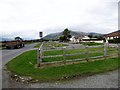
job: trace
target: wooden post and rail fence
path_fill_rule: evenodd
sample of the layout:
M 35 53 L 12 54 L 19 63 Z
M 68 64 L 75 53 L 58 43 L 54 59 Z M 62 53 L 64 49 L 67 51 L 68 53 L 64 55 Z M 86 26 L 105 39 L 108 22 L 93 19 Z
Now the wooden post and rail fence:
M 43 50 L 44 52 L 43 47 L 43 42 L 40 47 L 39 47 L 37 51 L 38 52 L 37 59 L 38 57 L 38 62 L 37 66 L 40 67 L 41 67 L 41 64 L 44 63 L 56 63 L 63 62 L 63 64 L 67 64 L 65 63 L 70 61 L 71 62 L 72 61 L 73 62 L 77 60 L 78 61 L 82 60 L 86 60 L 88 63 L 89 59 L 93 58 L 92 59 L 102 58 L 106 59 L 108 57 L 106 56 L 110 56 L 106 54 L 108 53 L 107 49 L 107 45 L 105 42 L 103 46 L 96 46 L 99 47 L 104 47 L 103 50 L 104 48 L 103 52 L 104 52 L 102 56 L 89 57 L 89 54 L 91 54 L 89 50 L 89 48 L 95 48 L 93 47 L 97 48 L 94 46 L 85 46 L 85 53 L 80 52 L 82 53 L 67 54 L 66 52 L 67 48 L 65 47 L 62 48 L 63 52 L 63 54 L 61 55 L 57 55 L 47 56 L 43 56 Z M 59 61 L 47 62 L 43 62 L 42 59 L 45 58 L 54 58 L 55 57 L 63 57 L 63 60 Z M 71 60 L 67 60 L 66 56 L 67 57 L 68 56 L 79 55 L 80 54 L 85 54 L 85 58 L 83 59 L 80 58 Z M 97 52 L 99 51 L 94 51 Z M 79 47 L 78 49 L 80 49 Z

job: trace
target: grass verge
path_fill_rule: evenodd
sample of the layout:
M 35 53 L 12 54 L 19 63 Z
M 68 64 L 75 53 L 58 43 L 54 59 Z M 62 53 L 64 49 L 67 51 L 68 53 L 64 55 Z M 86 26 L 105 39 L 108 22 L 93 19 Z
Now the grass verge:
M 36 58 L 37 56 L 37 54 L 32 54 L 34 53 L 38 53 L 34 50 L 30 51 L 29 51 L 22 54 L 18 56 L 6 64 L 8 70 L 10 70 L 12 72 L 22 76 L 30 76 L 35 79 L 42 81 L 61 80 L 59 79 L 71 78 L 77 76 L 81 76 L 94 74 L 108 71 L 113 70 L 118 68 L 118 60 L 117 56 L 116 58 L 111 58 L 104 60 L 96 61 L 87 63 L 83 63 L 68 65 L 56 67 L 37 68 L 34 68 L 34 67 L 37 62 Z
M 46 47 L 48 48 L 52 48 L 55 47 L 53 48 L 58 47 L 67 46 L 69 45 L 61 43 L 51 42 L 44 42 L 43 47 L 47 48 Z M 41 44 L 39 43 L 35 46 L 33 47 L 35 48 L 39 48 Z
M 99 43 L 91 42 L 84 42 L 81 44 L 91 46 L 103 45 L 103 43 Z
M 39 48 L 41 44 L 42 43 L 38 43 L 38 44 L 33 47 L 35 48 Z

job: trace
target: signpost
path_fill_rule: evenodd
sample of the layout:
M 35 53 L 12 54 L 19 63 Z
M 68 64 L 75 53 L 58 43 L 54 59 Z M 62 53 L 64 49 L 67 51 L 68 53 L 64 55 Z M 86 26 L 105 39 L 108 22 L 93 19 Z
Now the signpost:
M 41 40 L 40 44 L 41 44 L 39 48 L 38 49 L 38 57 L 37 55 L 38 59 L 38 67 L 40 67 L 42 62 L 42 51 L 43 47 L 42 49 L 43 45 L 43 42 L 42 38 L 43 36 L 43 32 L 39 32 L 39 36 Z M 41 43 L 42 41 L 42 45 Z
M 39 32 L 39 37 L 42 38 L 43 36 L 43 32 Z

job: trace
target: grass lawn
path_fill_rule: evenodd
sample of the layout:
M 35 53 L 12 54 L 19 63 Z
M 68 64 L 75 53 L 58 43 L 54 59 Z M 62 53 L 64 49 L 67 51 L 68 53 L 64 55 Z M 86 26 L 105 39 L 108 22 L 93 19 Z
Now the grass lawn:
M 35 61 L 34 56 L 32 56 L 32 53 L 28 53 L 31 55 L 31 58 L 23 57 L 22 57 L 23 55 L 28 56 L 28 54 L 23 54 L 15 58 L 11 61 L 7 63 L 7 66 L 8 70 L 9 70 L 19 75 L 24 76 L 30 76 L 34 78 L 35 79 L 42 81 L 58 80 L 60 79 L 68 77 L 71 78 L 75 76 L 81 76 L 94 74 L 108 71 L 113 70 L 118 68 L 118 58 L 111 58 L 104 60 L 96 61 L 87 63 L 83 63 L 68 65 L 56 67 L 49 67 L 38 69 L 39 68 L 34 68 L 35 63 L 36 65 L 36 59 Z M 32 62 L 32 64 L 28 63 L 31 62 Z
M 7 48 L 4 46 L 0 46 L 0 50 L 3 50 Z
M 45 47 L 49 48 L 58 47 L 67 46 L 69 45 L 61 43 L 51 42 L 44 42 L 43 47 L 47 48 Z M 35 46 L 33 47 L 35 48 L 39 48 L 41 44 L 39 43 Z
M 0 51 L 1 50 L 4 48 L 0 47 Z
M 0 50 L 6 49 L 6 47 L 4 43 L 0 42 Z
M 103 45 L 103 43 L 99 43 L 91 42 L 84 42 L 81 44 L 91 46 Z
M 33 47 L 35 48 L 39 48 L 41 44 L 42 43 L 38 43 L 38 44 Z
M 104 51 L 103 53 L 104 48 L 102 47 L 98 48 L 89 48 L 88 51 L 92 54 L 89 54 L 89 57 L 102 56 L 104 55 Z M 54 55 L 59 55 L 63 54 L 63 50 L 54 50 L 50 51 L 44 51 L 43 55 L 45 56 Z M 58 61 L 63 60 L 63 56 L 58 56 L 60 57 L 53 57 L 55 58 L 51 57 L 47 58 L 43 58 L 43 62 L 47 62 Z M 87 52 L 86 51 L 85 49 L 73 49 L 71 50 L 66 50 L 66 54 L 83 53 Z M 67 56 L 66 58 L 67 60 L 71 60 L 80 58 L 84 58 L 87 56 L 84 54 L 80 54 L 78 55 Z M 113 54 L 117 54 L 118 52 L 116 48 L 107 48 L 107 50 L 112 50 L 113 51 L 108 51 L 107 54 L 108 55 Z M 96 51 L 98 52 L 95 52 Z
M 30 76 L 36 79 L 43 81 L 56 80 L 67 77 L 71 77 L 70 78 L 75 76 L 84 75 L 93 74 L 107 71 L 117 69 L 118 67 L 118 58 L 111 58 L 104 60 L 92 62 L 84 63 L 75 64 L 62 66 L 56 67 L 49 67 L 38 69 L 39 68 L 34 68 L 37 63 L 37 52 L 36 50 L 33 50 L 25 52 L 24 53 L 18 56 L 6 64 L 6 65 L 8 69 L 9 70 L 17 74 L 24 76 Z M 64 52 L 61 50 L 55 50 L 51 51 L 45 51 L 44 54 L 45 56 L 52 55 L 62 54 Z M 44 57 L 43 62 L 56 61 L 63 60 L 63 57 L 57 57 L 55 58 L 45 58 Z M 81 52 L 85 52 L 85 50 L 83 49 L 76 49 L 72 50 L 69 50 L 65 52 L 69 54 Z M 83 58 L 86 56 L 84 55 L 75 55 L 77 56 L 73 56 L 67 57 L 68 61 L 70 59 Z M 97 56 L 102 55 L 104 54 L 99 52 L 97 53 L 91 54 L 91 56 Z M 110 52 L 113 53 L 117 53 L 116 50 L 114 50 L 116 48 L 110 48 L 108 49 L 113 49 L 114 51 Z M 99 48 L 98 51 L 103 49 Z M 94 51 L 95 51 L 94 47 L 93 50 Z

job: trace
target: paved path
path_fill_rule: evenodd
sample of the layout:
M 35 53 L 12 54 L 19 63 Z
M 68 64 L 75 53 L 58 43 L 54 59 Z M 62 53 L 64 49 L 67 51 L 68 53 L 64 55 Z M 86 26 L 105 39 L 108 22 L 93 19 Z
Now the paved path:
M 28 50 L 31 50 L 36 48 L 32 48 L 36 45 L 36 43 L 34 44 L 27 45 L 23 48 L 17 49 L 6 50 L 2 50 L 2 64 L 3 66 L 10 60 L 18 55 L 19 55 L 24 52 Z
M 13 58 L 28 50 L 31 50 L 36 48 L 32 48 L 36 45 L 36 43 L 34 44 L 27 45 L 23 48 L 17 49 L 6 50 L 8 49 L 4 50 L 0 50 L 0 60 L 1 58 L 0 63 L 1 61 L 0 66 L 0 82 L 1 84 L 2 83 L 1 85 L 0 83 L 0 89 L 2 86 L 3 83 L 3 86 L 3 87 L 7 87 L 5 88 L 9 87 L 9 83 L 11 86 L 12 82 L 8 80 L 10 79 L 10 78 L 5 70 L 1 70 L 4 69 L 5 64 Z
M 67 81 L 65 81 L 61 82 L 57 81 L 53 83 L 44 83 L 28 84 L 20 83 L 13 80 L 12 81 L 8 74 L 4 69 L 3 71 L 3 81 L 2 79 L 3 84 L 3 88 L 117 88 L 118 86 L 118 72 L 117 70 L 101 74 L 94 75 L 92 76 L 79 78 Z M 29 45 L 24 48 L 13 50 L 6 50 L 0 51 L 1 54 L 2 52 L 2 55 L 0 57 L 2 57 L 3 65 L 4 67 L 5 63 L 6 63 L 13 58 L 18 55 L 27 50 L 33 49 L 32 47 L 36 44 L 31 44 L 33 45 Z M 0 78 L 1 80 L 1 76 Z

